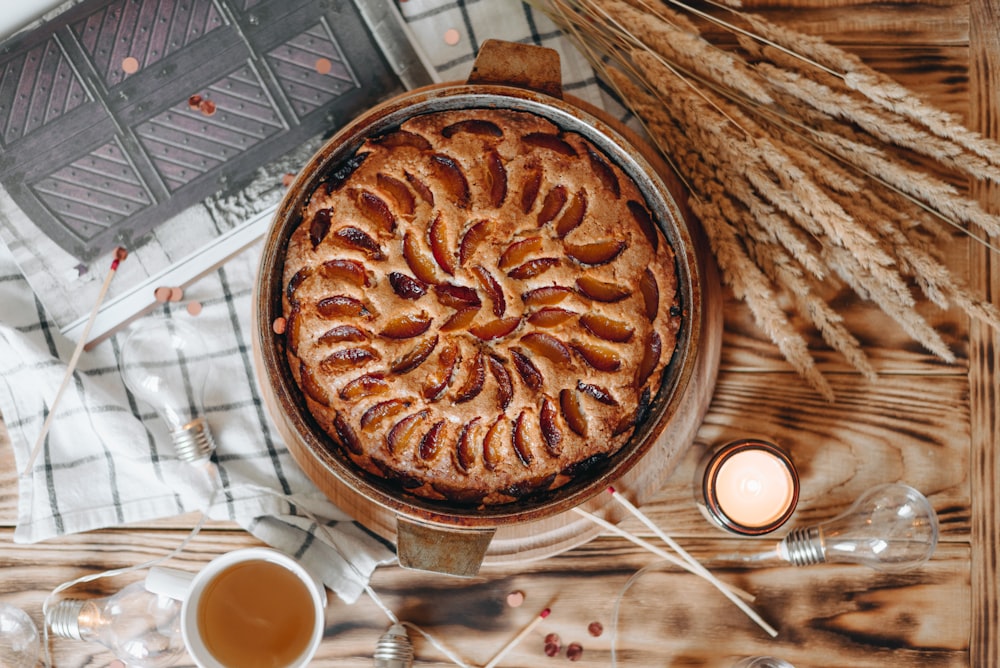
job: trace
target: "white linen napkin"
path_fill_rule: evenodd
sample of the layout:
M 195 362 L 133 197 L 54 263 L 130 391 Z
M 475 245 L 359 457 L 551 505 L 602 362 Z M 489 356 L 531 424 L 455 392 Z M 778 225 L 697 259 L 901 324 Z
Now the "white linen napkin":
M 165 305 L 160 313 L 189 321 L 205 336 L 213 369 L 206 392 L 205 412 L 218 447 L 213 458 L 218 475 L 177 459 L 162 418 L 128 392 L 117 370 L 123 332 L 82 355 L 73 380 L 58 403 L 52 425 L 31 473 L 19 478 L 19 506 L 15 542 L 33 542 L 72 533 L 154 519 L 199 510 L 216 519 L 231 519 L 265 542 L 297 557 L 345 601 L 354 602 L 375 567 L 395 559 L 391 547 L 340 512 L 310 481 L 292 459 L 263 406 L 253 367 L 249 336 L 252 285 L 258 253 L 254 249 L 238 256 L 188 290 L 180 302 Z M 19 472 L 23 470 L 64 374 L 75 345 L 53 327 L 5 248 L 0 245 L 0 409 L 13 446 Z M 192 302 L 203 306 L 199 316 L 190 316 L 185 307 Z M 313 518 L 325 523 L 329 531 L 317 530 Z M 216 483 L 220 488 L 209 508 Z

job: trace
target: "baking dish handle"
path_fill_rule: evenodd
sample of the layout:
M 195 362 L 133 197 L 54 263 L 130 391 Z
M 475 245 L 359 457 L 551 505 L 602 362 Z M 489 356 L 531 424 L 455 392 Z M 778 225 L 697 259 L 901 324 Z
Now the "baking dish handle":
M 483 43 L 467 81 L 468 84 L 501 85 L 514 86 L 545 94 L 558 99 L 563 99 L 560 56 L 556 50 L 538 46 L 490 39 Z
M 397 515 L 397 553 L 400 565 L 405 568 L 461 577 L 472 577 L 477 575 L 496 528 L 477 529 L 453 528 L 419 522 Z

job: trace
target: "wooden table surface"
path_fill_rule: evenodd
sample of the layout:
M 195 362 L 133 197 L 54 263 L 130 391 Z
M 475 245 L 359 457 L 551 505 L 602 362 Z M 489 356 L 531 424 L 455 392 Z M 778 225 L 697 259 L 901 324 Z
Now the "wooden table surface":
M 704 581 L 670 567 L 651 568 L 623 595 L 617 642 L 619 666 L 728 666 L 741 656 L 772 653 L 799 666 L 998 666 L 997 525 L 997 332 L 970 325 L 960 313 L 925 310 L 959 356 L 956 365 L 941 364 L 914 344 L 878 311 L 847 294 L 831 296 L 856 330 L 882 376 L 870 384 L 812 339 L 815 352 L 839 397 L 830 405 L 807 389 L 753 324 L 747 311 L 728 294 L 721 370 L 712 405 L 691 449 L 645 512 L 722 579 L 756 594 L 755 609 L 780 631 L 773 641 Z M 803 494 L 791 525 L 813 524 L 837 515 L 868 487 L 884 481 L 905 481 L 927 494 L 940 516 L 942 539 L 932 560 L 923 569 L 888 576 L 860 566 L 826 565 L 805 568 L 741 563 L 740 558 L 774 546 L 774 539 L 734 539 L 706 523 L 692 503 L 691 482 L 695 461 L 707 447 L 750 434 L 762 435 L 789 448 L 800 472 Z M 558 666 L 568 661 L 564 653 L 552 659 L 543 654 L 543 637 L 552 631 L 584 648 L 579 666 L 609 666 L 613 607 L 630 578 L 657 558 L 610 534 L 558 556 L 514 566 L 487 566 L 475 580 L 461 580 L 386 567 L 376 571 L 372 587 L 394 612 L 439 637 L 469 663 L 482 665 L 544 607 L 552 606 L 552 615 L 507 656 L 503 666 Z M 770 17 L 839 43 L 988 135 L 1000 138 L 1000 0 L 929 0 L 920 3 L 831 0 L 749 0 Z M 0 601 L 23 607 L 40 623 L 42 601 L 54 586 L 85 574 L 140 563 L 169 551 L 183 539 L 197 518 L 189 516 L 27 545 L 12 543 L 17 497 L 15 466 L 5 432 L 0 440 Z M 371 666 L 375 643 L 389 622 L 367 597 L 352 606 L 332 599 L 326 637 L 314 665 Z M 1000 302 L 997 258 L 958 236 L 948 253 L 954 270 L 987 297 Z M 193 570 L 221 552 L 257 542 L 235 526 L 218 522 L 202 532 L 173 564 Z M 52 649 L 56 667 L 108 665 L 114 658 L 97 645 L 55 638 Z M 415 638 L 419 667 L 452 665 L 422 639 Z M 109 595 L 131 579 L 127 577 L 78 587 L 76 596 Z M 975 186 L 971 191 L 994 211 L 1000 211 L 998 192 Z M 521 608 L 507 606 L 506 596 L 517 589 L 527 596 Z M 606 631 L 597 638 L 587 632 L 590 622 L 601 621 Z M 647 536 L 636 520 L 626 520 L 624 527 Z

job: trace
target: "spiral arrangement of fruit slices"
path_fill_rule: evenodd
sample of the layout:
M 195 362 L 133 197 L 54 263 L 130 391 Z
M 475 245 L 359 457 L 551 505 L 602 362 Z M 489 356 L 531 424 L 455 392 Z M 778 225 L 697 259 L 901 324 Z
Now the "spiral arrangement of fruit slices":
M 524 111 L 474 109 L 431 113 L 408 120 L 401 128 L 371 139 L 332 172 L 312 195 L 289 242 L 285 271 L 286 338 L 291 368 L 318 423 L 356 463 L 375 475 L 394 479 L 416 495 L 469 503 L 501 503 L 560 485 L 616 452 L 643 418 L 673 352 L 682 319 L 673 251 L 656 225 L 635 183 L 587 140 Z

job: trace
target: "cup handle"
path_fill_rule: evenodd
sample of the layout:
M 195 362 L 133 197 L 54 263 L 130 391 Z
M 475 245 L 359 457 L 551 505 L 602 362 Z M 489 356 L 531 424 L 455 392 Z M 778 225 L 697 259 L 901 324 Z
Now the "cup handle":
M 195 575 L 187 572 L 171 568 L 153 566 L 149 571 L 145 580 L 145 589 L 152 593 L 165 596 L 175 600 L 182 601 L 186 600 L 190 592 Z

